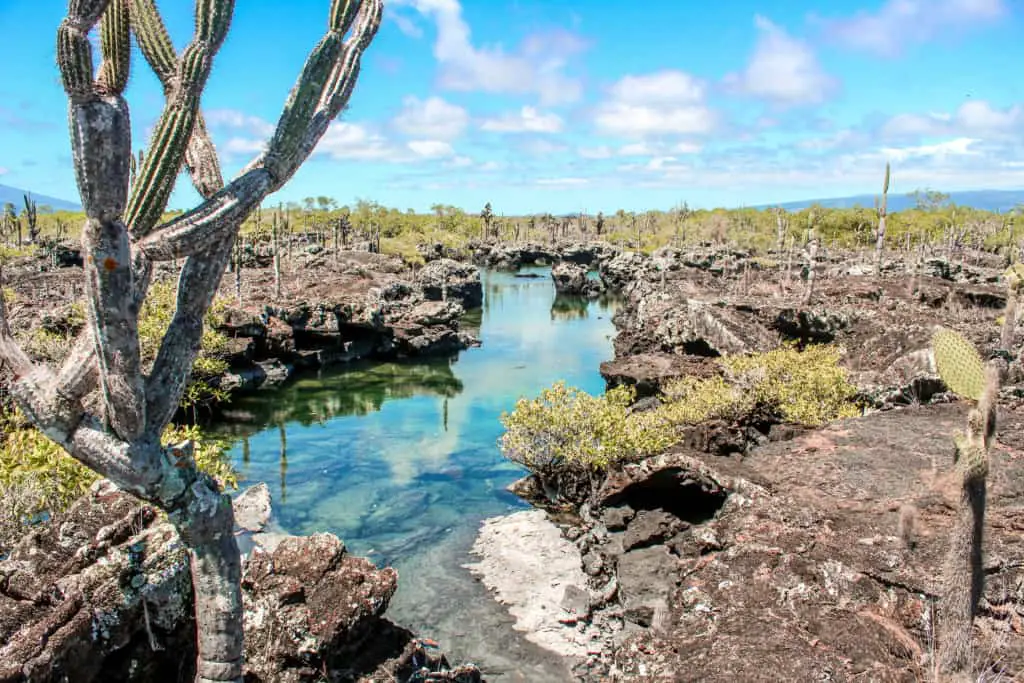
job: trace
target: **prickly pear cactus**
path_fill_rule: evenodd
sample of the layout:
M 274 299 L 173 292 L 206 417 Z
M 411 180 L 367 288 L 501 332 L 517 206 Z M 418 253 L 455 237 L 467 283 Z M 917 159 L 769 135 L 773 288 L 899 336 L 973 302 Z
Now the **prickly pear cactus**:
M 978 401 L 981 398 L 985 384 L 985 375 L 983 362 L 973 344 L 957 332 L 946 328 L 940 328 L 933 334 L 933 348 L 938 374 L 950 390 L 963 397 Z
M 1024 264 L 1016 263 L 1010 266 L 1003 272 L 1002 276 L 1007 285 L 1008 289 L 1015 292 L 1019 290 L 1022 282 L 1024 282 Z

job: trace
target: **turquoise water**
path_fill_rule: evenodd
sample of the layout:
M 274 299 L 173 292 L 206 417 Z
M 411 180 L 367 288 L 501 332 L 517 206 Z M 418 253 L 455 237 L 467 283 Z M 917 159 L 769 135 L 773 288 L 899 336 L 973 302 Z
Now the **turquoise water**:
M 523 396 L 532 397 L 558 379 L 597 394 L 605 389 L 598 364 L 612 357 L 614 304 L 555 296 L 547 268 L 530 268 L 519 273 L 541 275 L 533 280 L 501 272 L 483 272 L 484 307 L 465 323 L 478 329 L 483 346 L 462 352 L 456 359 L 360 365 L 303 377 L 278 390 L 240 397 L 232 406 L 232 421 L 220 428 L 240 438 L 231 452 L 245 482 L 266 481 L 271 487 L 276 518 L 287 532 L 306 534 L 325 530 L 339 535 L 353 552 L 399 569 L 401 585 L 388 613 L 394 620 L 440 641 L 456 656 L 480 662 L 505 674 L 501 680 L 558 680 L 552 660 L 509 631 L 509 620 L 462 565 L 473 560 L 468 552 L 481 520 L 527 507 L 504 489 L 524 471 L 502 457 L 496 443 L 503 430 L 498 417 Z

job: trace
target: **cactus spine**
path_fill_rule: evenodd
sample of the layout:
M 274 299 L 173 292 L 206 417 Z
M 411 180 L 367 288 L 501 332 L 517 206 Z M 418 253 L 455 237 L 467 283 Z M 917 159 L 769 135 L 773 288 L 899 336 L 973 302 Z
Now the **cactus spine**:
M 954 464 L 961 476 L 960 504 L 950 538 L 950 543 L 943 570 L 943 586 L 939 604 L 940 628 L 939 662 L 943 670 L 952 673 L 964 671 L 970 663 L 973 621 L 984 586 L 983 539 L 987 476 L 990 468 L 989 453 L 996 431 L 996 403 L 999 387 L 998 367 L 991 363 L 986 366 L 971 343 L 952 330 L 940 329 L 934 335 L 933 342 L 936 364 L 940 376 L 950 389 L 961 396 L 976 401 L 976 405 L 969 410 L 965 432 L 954 434 Z

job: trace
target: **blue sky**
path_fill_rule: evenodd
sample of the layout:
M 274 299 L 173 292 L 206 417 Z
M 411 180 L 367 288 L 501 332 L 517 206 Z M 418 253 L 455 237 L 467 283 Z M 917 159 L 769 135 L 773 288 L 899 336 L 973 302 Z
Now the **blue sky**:
M 434 203 L 454 204 L 475 212 L 489 200 L 497 213 L 664 209 L 687 200 L 691 206 L 735 206 L 878 191 L 886 160 L 893 164 L 893 192 L 925 187 L 941 189 L 1024 188 L 1024 40 L 1024 10 L 1018 0 L 845 0 L 784 2 L 656 0 L 634 3 L 605 0 L 386 0 L 385 21 L 365 58 L 349 109 L 334 123 L 311 158 L 274 200 L 326 195 L 346 204 L 362 197 L 403 209 L 427 210 Z M 305 56 L 324 31 L 328 0 L 266 0 L 239 0 L 228 40 L 218 55 L 202 104 L 228 176 L 238 172 L 263 146 Z M 54 38 L 65 4 L 56 0 L 2 0 L 0 24 L 9 28 L 0 47 L 0 183 L 77 200 L 67 135 L 66 104 L 54 60 Z M 156 80 L 136 52 L 129 92 L 136 148 L 143 147 L 163 100 Z M 161 2 L 178 49 L 190 39 L 192 2 Z M 197 200 L 187 182 L 179 182 L 171 206 L 185 208 Z

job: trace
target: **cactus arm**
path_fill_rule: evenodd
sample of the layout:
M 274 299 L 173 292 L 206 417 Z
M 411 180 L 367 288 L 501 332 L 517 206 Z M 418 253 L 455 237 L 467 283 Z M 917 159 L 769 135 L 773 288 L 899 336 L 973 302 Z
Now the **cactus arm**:
M 142 54 L 160 81 L 168 98 L 172 97 L 178 68 L 178 60 L 170 37 L 153 0 L 132 0 L 131 17 L 133 31 Z M 204 199 L 208 199 L 223 187 L 224 183 L 218 158 L 203 117 L 200 112 L 196 117 L 184 160 L 195 188 Z
M 998 367 L 992 362 L 984 365 L 972 344 L 954 331 L 940 328 L 932 338 L 937 368 L 942 379 L 955 392 L 978 402 L 968 413 L 966 432 L 954 435 L 955 454 L 954 463 L 961 475 L 961 496 L 943 569 L 943 588 L 939 603 L 941 637 L 938 654 L 940 666 L 944 672 L 962 672 L 969 666 L 971 659 L 973 621 L 984 586 L 983 544 L 987 478 L 990 466 L 989 450 L 995 437 L 997 425 L 996 405 L 1000 383 Z
M 199 257 L 191 257 L 186 260 L 179 278 L 175 312 L 146 383 L 148 400 L 147 413 L 151 422 L 150 429 L 157 433 L 172 419 L 188 380 L 195 357 L 200 349 L 204 317 L 212 301 L 231 254 L 235 233 L 231 237 L 214 246 Z
M 119 93 L 123 93 L 127 85 L 130 71 L 130 28 L 128 0 L 111 0 L 101 19 L 101 53 L 103 57 L 100 67 L 97 84 L 102 90 Z
M 137 330 L 137 308 L 130 305 L 124 293 L 131 290 L 130 248 L 127 231 L 121 219 L 127 199 L 130 168 L 131 140 L 128 107 L 121 94 L 127 82 L 127 4 L 122 0 L 70 2 L 68 15 L 58 30 L 58 60 L 63 84 L 70 103 L 69 114 L 75 174 L 86 216 L 82 237 L 88 317 L 88 325 L 97 355 L 103 402 L 112 428 L 119 437 L 129 440 L 138 436 L 144 423 L 143 385 L 139 371 L 139 352 Z M 101 52 L 103 59 L 99 77 L 93 81 L 91 47 L 88 32 L 103 18 Z
M 245 219 L 263 200 L 271 192 L 272 178 L 265 169 L 257 168 L 248 171 L 233 181 L 197 208 L 173 219 L 154 232 L 137 243 L 139 248 L 150 259 L 157 261 L 166 261 L 195 254 L 222 242 L 234 234 Z
M 117 0 L 121 2 L 130 2 L 130 23 L 141 51 L 164 86 L 169 106 L 173 98 L 178 66 L 171 41 L 161 18 L 152 0 Z M 86 333 L 79 337 L 57 373 L 57 381 L 65 396 L 73 400 L 80 400 L 96 386 L 98 375 L 94 354 L 95 348 L 90 334 Z M 224 185 L 213 146 L 206 134 L 200 117 L 195 124 L 186 157 L 186 164 L 191 172 L 194 184 L 202 196 L 209 197 Z M 140 251 L 135 256 L 135 306 L 140 306 L 148 289 L 149 267 L 146 258 L 139 259 Z M 137 167 L 142 167 L 146 160 L 140 151 Z M 129 164 L 129 176 L 131 172 L 133 159 Z M 190 162 L 192 156 L 197 160 Z
M 348 101 L 358 75 L 360 56 L 379 28 L 383 9 L 383 0 L 362 0 L 353 21 L 351 7 L 344 11 L 342 5 L 355 5 L 354 0 L 336 0 L 332 5 L 331 17 L 341 17 L 339 22 L 330 26 L 327 35 L 312 51 L 300 78 L 292 92 L 267 151 L 260 155 L 233 181 L 203 204 L 163 225 L 137 243 L 152 260 L 164 261 L 191 255 L 220 242 L 237 230 L 243 219 L 271 193 L 279 189 L 308 157 L 333 120 Z M 353 32 L 339 48 L 337 36 L 342 27 L 352 27 Z M 316 109 L 301 103 L 307 98 L 311 99 L 318 94 Z
M 152 231 L 159 221 L 173 190 L 176 177 L 183 164 L 198 114 L 200 97 L 210 73 L 214 57 L 226 36 L 234 6 L 234 0 L 197 0 L 194 38 L 183 52 L 175 74 L 175 86 L 156 125 L 143 162 L 137 173 L 137 177 L 125 214 L 125 221 L 136 238 L 143 238 Z
M 60 378 L 44 365 L 34 363 L 17 343 L 10 330 L 4 297 L 0 293 L 0 357 L 15 375 L 11 386 L 11 393 L 24 412 L 45 435 L 60 445 L 89 467 L 103 476 L 113 479 L 126 488 L 141 492 L 150 484 L 144 472 L 153 470 L 137 467 L 142 457 L 130 455 L 126 443 L 111 435 L 105 433 L 95 419 L 85 419 L 80 403 L 67 397 L 60 382 Z

